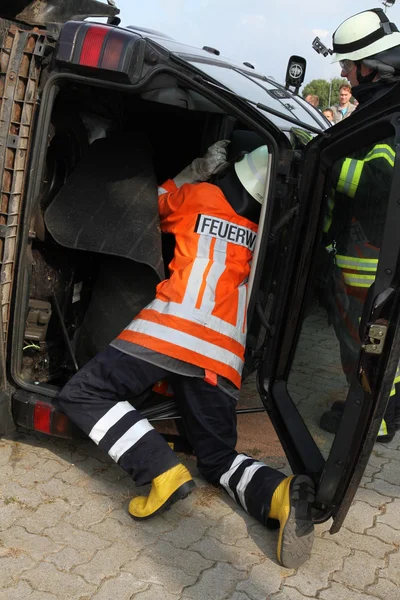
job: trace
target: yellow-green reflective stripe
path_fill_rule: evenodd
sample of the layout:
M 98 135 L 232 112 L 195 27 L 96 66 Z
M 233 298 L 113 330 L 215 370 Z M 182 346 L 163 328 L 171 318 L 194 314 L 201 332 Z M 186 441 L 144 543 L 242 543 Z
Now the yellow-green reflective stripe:
M 326 216 L 324 220 L 323 232 L 326 233 L 328 232 L 332 224 L 332 219 L 333 221 L 332 215 L 328 215 L 330 216 Z
M 327 206 L 327 212 L 325 216 L 324 221 L 323 230 L 325 233 L 328 232 L 331 226 L 333 217 L 333 211 L 335 204 L 334 195 L 335 191 L 336 190 L 332 189 L 331 194 L 328 199 Z
M 381 423 L 381 425 L 378 434 L 379 436 L 386 435 L 387 435 L 387 428 L 385 420 L 383 419 Z
M 383 158 L 388 161 L 391 166 L 394 167 L 395 153 L 393 149 L 389 145 L 383 144 L 378 144 L 369 152 L 364 161 L 368 161 L 379 158 Z
M 375 280 L 375 276 L 371 275 L 361 275 L 348 273 L 344 272 L 343 274 L 344 280 L 346 284 L 355 287 L 370 287 Z
M 389 156 L 385 153 L 381 152 L 377 153 L 376 153 L 372 156 L 368 158 L 365 158 L 365 162 L 368 162 L 374 159 L 383 158 L 389 163 L 391 167 L 394 167 L 394 160 Z
M 392 396 L 396 394 L 396 384 L 400 383 L 400 368 L 398 365 L 396 372 L 395 378 L 393 383 L 391 391 L 390 396 Z
M 395 156 L 395 152 L 393 148 L 390 145 L 386 144 L 376 144 L 370 151 L 367 156 L 371 155 L 374 151 L 379 150 L 387 150 L 393 157 Z
M 348 173 L 352 160 L 348 158 L 344 160 L 340 173 L 337 185 L 337 191 L 342 192 L 344 192 L 344 188 L 348 175 Z
M 292 131 L 297 138 L 303 143 L 306 144 L 312 139 L 312 135 L 305 131 L 300 129 L 292 129 Z
M 376 272 L 378 264 L 378 259 L 370 259 L 354 257 L 342 255 L 337 254 L 336 257 L 336 261 L 337 265 L 341 268 L 350 268 L 354 270 L 367 271 L 371 271 Z
M 310 140 L 312 136 L 301 130 L 300 130 L 296 132 L 299 137 L 309 141 Z
M 343 164 L 339 177 L 337 188 L 338 191 L 347 195 L 353 198 L 357 190 L 361 175 L 364 164 L 364 161 L 346 158 Z

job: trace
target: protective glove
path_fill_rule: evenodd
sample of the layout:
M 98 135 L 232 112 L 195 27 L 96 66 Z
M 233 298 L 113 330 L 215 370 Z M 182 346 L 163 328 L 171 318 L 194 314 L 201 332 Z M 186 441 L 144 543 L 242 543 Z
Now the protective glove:
M 185 183 L 193 183 L 207 180 L 214 174 L 219 172 L 224 167 L 227 162 L 227 147 L 230 142 L 229 140 L 220 140 L 209 147 L 204 157 L 197 158 L 177 175 L 175 176 L 174 181 L 177 187 L 181 187 Z

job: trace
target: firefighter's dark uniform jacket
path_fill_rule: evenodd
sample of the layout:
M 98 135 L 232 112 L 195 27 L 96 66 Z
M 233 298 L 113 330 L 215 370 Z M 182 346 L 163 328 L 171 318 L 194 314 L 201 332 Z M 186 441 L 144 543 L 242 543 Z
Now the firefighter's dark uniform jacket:
M 332 169 L 330 196 L 328 202 L 328 209 L 324 229 L 328 243 L 327 248 L 334 258 L 335 264 L 334 277 L 336 281 L 333 308 L 337 318 L 332 319 L 339 338 L 343 365 L 346 373 L 346 364 L 354 362 L 359 350 L 358 328 L 364 302 L 369 288 L 375 280 L 379 257 L 379 251 L 383 236 L 395 158 L 394 138 L 387 138 L 344 159 L 335 163 Z M 374 99 L 374 85 L 367 84 L 369 102 Z M 400 370 L 398 369 L 392 389 L 391 396 L 396 394 L 395 384 L 400 382 Z M 383 420 L 380 435 L 387 434 L 387 424 Z M 379 85 L 376 92 L 378 96 L 383 92 Z M 346 306 L 342 306 L 341 299 L 345 298 Z

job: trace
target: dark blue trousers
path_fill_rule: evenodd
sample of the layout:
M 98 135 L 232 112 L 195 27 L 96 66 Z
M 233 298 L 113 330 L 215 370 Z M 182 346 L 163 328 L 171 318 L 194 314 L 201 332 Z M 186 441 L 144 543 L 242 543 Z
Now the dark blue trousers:
M 237 438 L 235 401 L 216 386 L 212 386 L 201 379 L 174 374 L 109 346 L 90 361 L 68 382 L 61 392 L 58 401 L 60 409 L 115 460 L 140 485 L 148 483 L 157 476 L 180 463 L 179 459 L 164 439 L 135 408 L 135 397 L 139 397 L 161 379 L 167 378 L 177 400 L 189 440 L 196 454 L 199 470 L 206 480 L 214 484 L 221 484 L 242 507 L 262 522 L 266 522 L 273 491 L 286 476 L 246 455 L 238 454 L 235 449 Z

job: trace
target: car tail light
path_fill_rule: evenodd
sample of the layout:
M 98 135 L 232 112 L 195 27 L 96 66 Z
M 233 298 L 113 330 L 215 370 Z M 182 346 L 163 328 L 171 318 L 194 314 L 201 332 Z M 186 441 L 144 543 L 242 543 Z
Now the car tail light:
M 79 64 L 83 66 L 96 67 L 100 66 L 101 60 L 101 55 L 104 42 L 106 36 L 109 32 L 108 28 L 100 26 L 91 26 L 87 32 L 82 47 L 79 60 Z
M 138 34 L 111 26 L 83 22 L 69 21 L 64 26 L 61 32 L 55 55 L 56 62 L 65 68 L 72 68 L 77 71 L 83 71 L 87 74 L 93 74 L 99 77 L 111 79 L 123 83 L 134 83 L 140 79 L 142 72 L 146 42 Z
M 56 411 L 53 405 L 39 400 L 34 402 L 33 413 L 33 428 L 34 430 L 49 434 L 64 437 L 71 437 L 71 422 L 66 415 Z
M 39 401 L 37 401 L 34 407 L 33 421 L 34 429 L 41 432 L 50 433 L 51 429 L 51 419 L 54 408 L 50 405 Z

